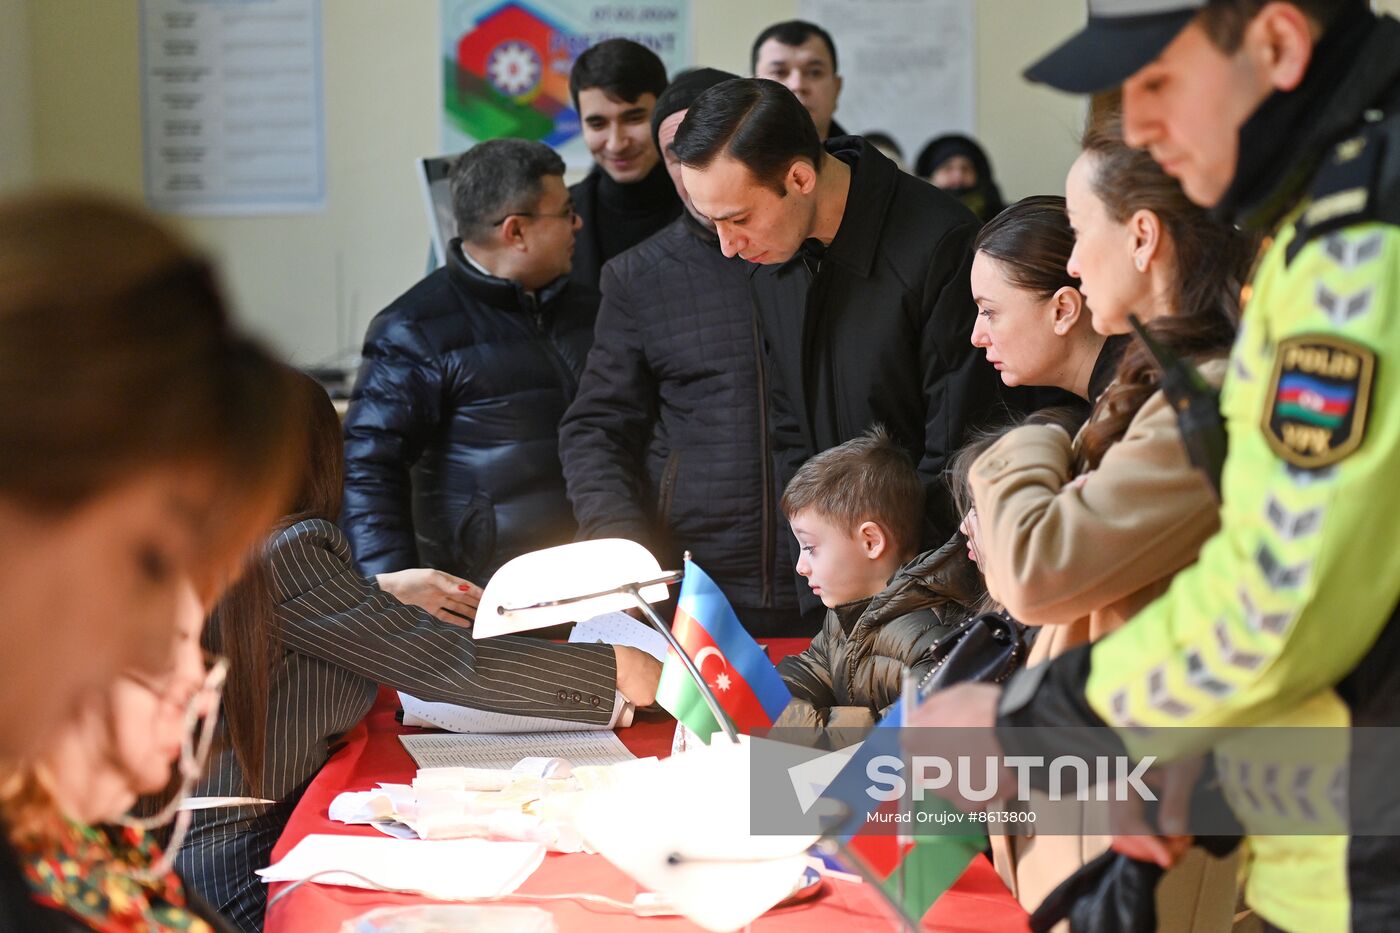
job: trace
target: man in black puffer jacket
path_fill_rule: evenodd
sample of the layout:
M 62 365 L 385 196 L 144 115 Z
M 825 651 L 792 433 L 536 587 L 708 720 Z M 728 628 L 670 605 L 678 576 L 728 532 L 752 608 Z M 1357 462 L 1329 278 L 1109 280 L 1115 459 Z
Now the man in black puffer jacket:
M 558 459 L 558 423 L 573 396 L 591 340 L 598 299 L 596 291 L 567 279 L 578 221 L 562 178 L 565 164 L 544 144 L 503 138 L 479 144 L 459 159 L 452 174 L 453 203 L 460 239 L 452 240 L 446 266 L 433 272 L 375 317 L 366 336 L 362 365 L 345 422 L 346 474 L 343 522 L 361 572 L 369 576 L 423 565 L 484 583 L 503 562 L 527 551 L 568 542 L 576 531 Z
M 757 636 L 811 634 L 798 617 L 795 589 L 775 505 L 776 494 L 763 419 L 761 351 L 749 294 L 747 264 L 722 256 L 713 227 L 687 210 L 678 220 L 604 266 L 597 332 L 577 396 L 560 427 L 561 456 L 581 538 L 625 537 L 646 545 L 665 567 L 678 567 L 685 549 L 716 580 L 749 632 Z M 700 69 L 678 76 L 657 101 L 652 118 L 658 146 L 671 168 L 677 164 L 665 151 L 692 100 L 709 87 L 734 76 L 714 69 Z M 682 201 L 687 199 L 677 171 L 672 174 Z

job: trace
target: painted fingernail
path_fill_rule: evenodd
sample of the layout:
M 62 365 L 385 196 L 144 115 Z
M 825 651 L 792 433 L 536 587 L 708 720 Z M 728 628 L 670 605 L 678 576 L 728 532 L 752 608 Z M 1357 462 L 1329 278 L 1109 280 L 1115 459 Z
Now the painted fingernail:
M 469 584 L 462 584 L 464 585 L 459 585 L 458 589 L 461 591 L 468 592 L 472 591 L 475 588 Z

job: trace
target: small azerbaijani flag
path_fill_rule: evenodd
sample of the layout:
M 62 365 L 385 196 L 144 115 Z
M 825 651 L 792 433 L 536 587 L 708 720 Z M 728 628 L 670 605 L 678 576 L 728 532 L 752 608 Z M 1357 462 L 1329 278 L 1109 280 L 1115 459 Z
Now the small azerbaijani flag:
M 704 571 L 688 558 L 671 632 L 686 651 L 738 732 L 747 734 L 771 726 L 789 702 L 792 696 L 772 663 L 742 625 L 721 590 Z M 705 742 L 722 729 L 681 661 L 671 649 L 664 664 L 657 692 L 657 702 Z

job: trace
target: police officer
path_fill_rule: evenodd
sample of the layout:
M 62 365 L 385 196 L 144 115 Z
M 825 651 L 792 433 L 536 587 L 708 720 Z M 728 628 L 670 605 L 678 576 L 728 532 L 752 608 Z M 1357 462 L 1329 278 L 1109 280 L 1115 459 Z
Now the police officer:
M 918 724 L 981 726 L 1110 725 L 1126 737 L 1137 727 L 1390 726 L 1400 724 L 1400 547 L 1394 539 L 1400 465 L 1400 316 L 1400 21 L 1374 16 L 1364 0 L 1089 0 L 1088 26 L 1027 71 L 1027 78 L 1080 94 L 1122 86 L 1126 142 L 1149 151 L 1193 200 L 1267 236 L 1244 298 L 1244 318 L 1221 399 L 1230 445 L 1223 472 L 1221 529 L 1165 594 L 1115 634 L 1020 675 L 1004 688 L 970 684 L 937 694 L 910 716 Z M 1366 784 L 1354 741 L 1337 769 L 1256 767 L 1214 748 L 1230 804 L 1249 832 L 1269 803 L 1292 807 L 1279 788 L 1318 793 L 1350 816 L 1351 836 L 1254 834 L 1247 838 L 1248 903 L 1273 928 L 1300 931 L 1392 929 L 1400 912 L 1400 838 L 1357 832 L 1359 808 L 1386 818 L 1400 810 L 1392 780 Z M 1183 751 L 1203 751 L 1212 744 L 1204 731 L 1187 732 Z M 995 475 L 1007 465 L 983 458 L 974 468 Z M 1317 811 L 1301 804 L 1289 812 L 1303 823 Z M 1261 780 L 1273 783 L 1256 795 L 1249 786 Z

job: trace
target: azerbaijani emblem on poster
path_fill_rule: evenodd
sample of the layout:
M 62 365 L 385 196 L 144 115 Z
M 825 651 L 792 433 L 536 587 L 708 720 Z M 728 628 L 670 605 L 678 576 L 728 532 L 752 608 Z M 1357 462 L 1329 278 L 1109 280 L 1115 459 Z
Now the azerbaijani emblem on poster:
M 443 78 L 442 151 L 461 152 L 480 140 L 510 136 L 539 140 L 557 149 L 571 167 L 586 167 L 591 161 L 579 138 L 580 124 L 568 90 L 569 72 L 579 52 L 604 39 L 624 36 L 656 51 L 671 75 L 692 63 L 690 0 L 614 0 L 608 3 L 585 0 L 441 0 Z

